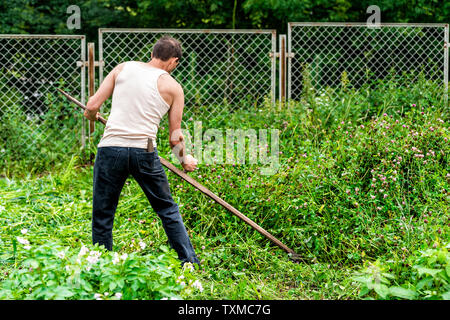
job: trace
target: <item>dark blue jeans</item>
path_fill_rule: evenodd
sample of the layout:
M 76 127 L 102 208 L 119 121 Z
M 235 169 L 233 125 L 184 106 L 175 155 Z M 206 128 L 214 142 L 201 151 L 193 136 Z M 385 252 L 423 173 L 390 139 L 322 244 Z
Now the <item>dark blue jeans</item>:
M 199 263 L 189 238 L 177 205 L 171 195 L 166 174 L 160 162 L 156 148 L 154 152 L 148 152 L 144 149 L 127 147 L 98 147 L 94 168 L 93 187 L 92 237 L 94 244 L 98 243 L 105 246 L 108 250 L 112 250 L 113 241 L 112 236 L 113 222 L 121 191 L 127 178 L 131 175 L 138 183 L 144 192 L 154 210 L 160 218 L 171 247 L 178 253 L 178 258 L 183 262 Z

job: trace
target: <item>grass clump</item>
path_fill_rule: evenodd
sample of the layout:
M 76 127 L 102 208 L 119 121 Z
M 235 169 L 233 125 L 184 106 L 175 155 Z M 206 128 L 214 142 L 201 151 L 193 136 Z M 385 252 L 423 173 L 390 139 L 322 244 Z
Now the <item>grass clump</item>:
M 177 271 L 167 280 L 173 296 L 196 299 L 448 299 L 448 255 L 450 186 L 449 157 L 449 113 L 435 87 L 424 80 L 407 88 L 391 86 L 368 93 L 350 90 L 339 92 L 342 98 L 336 102 L 320 92 L 310 94 L 299 102 L 290 102 L 281 109 L 268 103 L 247 107 L 224 118 L 203 120 L 203 128 L 279 129 L 279 169 L 274 175 L 261 175 L 259 164 L 199 163 L 199 170 L 189 174 L 304 257 L 305 262 L 300 264 L 289 262 L 285 254 L 257 232 L 175 175 L 168 173 L 172 195 L 178 204 L 195 249 L 202 263 L 202 269 L 193 272 L 192 282 L 203 289 L 176 290 Z M 13 281 L 26 281 L 18 270 L 27 268 L 24 248 L 14 244 L 23 229 L 27 229 L 29 246 L 38 248 L 53 239 L 70 256 L 75 256 L 83 245 L 91 242 L 92 167 L 84 165 L 81 157 L 69 156 L 61 169 L 37 175 L 8 175 L 0 181 L 0 217 L 2 258 L 0 284 L 4 293 Z M 116 214 L 114 228 L 114 252 L 131 254 L 144 266 L 147 260 L 158 261 L 158 250 L 168 242 L 161 224 L 136 182 L 131 177 L 123 188 Z M 160 155 L 169 159 L 168 128 L 162 123 L 157 143 Z M 62 298 L 91 298 L 104 289 L 98 279 L 90 278 L 89 282 L 94 290 Z M 145 296 L 127 296 L 122 292 L 124 298 L 145 298 L 156 299 L 170 295 L 145 291 Z M 8 296 L 26 297 L 25 292 L 10 292 Z M 184 127 L 191 131 L 195 121 L 187 120 Z M 154 282 L 153 278 L 142 277 L 143 282 Z M 94 138 L 93 146 L 101 135 L 99 131 Z M 356 94 L 355 104 L 347 104 Z M 145 243 L 146 249 L 142 251 L 139 243 Z

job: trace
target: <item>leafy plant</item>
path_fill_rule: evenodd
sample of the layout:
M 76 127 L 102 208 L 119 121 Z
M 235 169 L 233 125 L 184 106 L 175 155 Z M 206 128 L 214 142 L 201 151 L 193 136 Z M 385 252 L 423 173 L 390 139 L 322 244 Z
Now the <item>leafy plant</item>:
M 0 299 L 78 299 L 160 299 L 164 298 L 179 299 L 197 289 L 193 273 L 194 266 L 186 264 L 182 269 L 173 251 L 169 251 L 167 247 L 162 246 L 159 252 L 147 253 L 143 255 L 133 252 L 129 254 L 125 253 L 109 252 L 102 247 L 95 246 L 67 247 L 50 242 L 39 246 L 27 246 L 28 240 L 18 237 L 19 242 L 25 244 L 20 251 L 20 267 L 11 272 L 6 280 L 1 282 Z
M 367 267 L 359 272 L 353 279 L 362 284 L 360 295 L 361 297 L 381 299 L 437 299 L 450 300 L 450 254 L 448 251 L 449 245 L 442 245 L 438 247 L 436 243 L 436 247 L 415 252 L 405 260 L 391 260 L 384 262 L 378 260 L 373 263 L 369 263 Z
M 245 148 L 246 160 L 245 164 L 208 163 L 199 158 L 199 168 L 190 175 L 263 227 L 304 258 L 305 263 L 294 264 L 264 237 L 175 175 L 167 172 L 172 196 L 178 204 L 194 247 L 202 263 L 202 271 L 194 274 L 206 290 L 172 290 L 178 297 L 195 299 L 360 299 L 358 287 L 352 277 L 353 271 L 373 265 L 364 276 L 380 274 L 364 298 L 392 299 L 413 297 L 412 290 L 416 299 L 446 299 L 445 283 L 438 279 L 442 274 L 426 275 L 427 269 L 414 269 L 414 264 L 429 269 L 446 269 L 442 266 L 418 262 L 413 257 L 425 256 L 420 251 L 442 248 L 439 244 L 449 238 L 448 218 L 450 174 L 448 170 L 449 156 L 449 110 L 442 102 L 441 85 L 427 81 L 412 83 L 409 88 L 399 87 L 393 82 L 357 90 L 350 86 L 340 91 L 311 92 L 307 100 L 285 104 L 281 109 L 266 98 L 263 103 L 246 102 L 245 108 L 228 112 L 227 116 L 202 120 L 203 132 L 209 128 L 222 129 L 279 129 L 279 170 L 271 176 L 260 175 L 261 164 L 248 164 L 249 148 Z M 24 266 L 24 251 L 17 239 L 22 229 L 28 229 L 31 249 L 55 240 L 60 246 L 70 248 L 66 256 L 77 256 L 81 243 L 89 243 L 91 239 L 92 167 L 83 156 L 74 152 L 58 153 L 57 166 L 52 167 L 51 162 L 37 163 L 33 157 L 24 157 L 31 173 L 13 170 L 0 180 L 0 287 L 12 279 L 10 275 L 22 269 L 29 270 L 29 266 Z M 114 220 L 114 251 L 158 260 L 158 248 L 167 245 L 167 238 L 161 223 L 135 180 L 130 178 L 124 186 Z M 159 155 L 170 158 L 167 122 L 162 122 L 157 140 Z M 89 291 L 89 298 L 112 290 L 100 289 L 99 281 L 92 279 L 93 291 Z M 87 151 L 94 153 L 102 131 L 97 129 Z M 9 157 L 8 168 L 20 168 L 22 160 Z M 186 116 L 183 129 L 193 130 L 194 120 Z M 147 297 L 164 296 L 147 289 Z M 140 251 L 139 241 L 144 241 L 149 248 Z M 9 295 L 27 296 L 10 289 Z M 207 110 L 207 106 L 199 106 L 199 114 Z M 315 113 L 308 103 L 316 103 Z M 338 100 L 331 99 L 331 94 L 339 96 Z M 70 276 L 65 272 L 62 279 Z

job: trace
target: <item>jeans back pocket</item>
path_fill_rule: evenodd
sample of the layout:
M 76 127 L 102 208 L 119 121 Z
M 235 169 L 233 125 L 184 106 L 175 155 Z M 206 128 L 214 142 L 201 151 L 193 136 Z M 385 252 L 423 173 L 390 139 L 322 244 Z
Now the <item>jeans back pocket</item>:
M 137 161 L 139 169 L 140 172 L 147 173 L 153 173 L 158 167 L 156 161 L 157 155 L 155 151 L 153 152 L 140 152 L 136 154 L 137 156 Z
M 97 160 L 99 156 L 100 158 L 101 156 L 101 163 L 109 169 L 113 170 L 116 169 L 119 158 L 121 154 L 122 148 L 120 147 L 112 147 L 108 146 L 106 147 L 102 147 L 98 148 L 97 155 Z

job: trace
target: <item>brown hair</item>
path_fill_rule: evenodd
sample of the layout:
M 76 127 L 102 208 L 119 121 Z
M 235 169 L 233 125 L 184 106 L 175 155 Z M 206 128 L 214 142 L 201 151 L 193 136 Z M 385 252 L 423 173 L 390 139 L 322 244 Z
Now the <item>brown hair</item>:
M 182 52 L 181 45 L 179 41 L 169 36 L 163 36 L 156 42 L 153 48 L 153 57 L 161 60 L 166 61 L 171 58 L 175 57 L 181 60 Z

